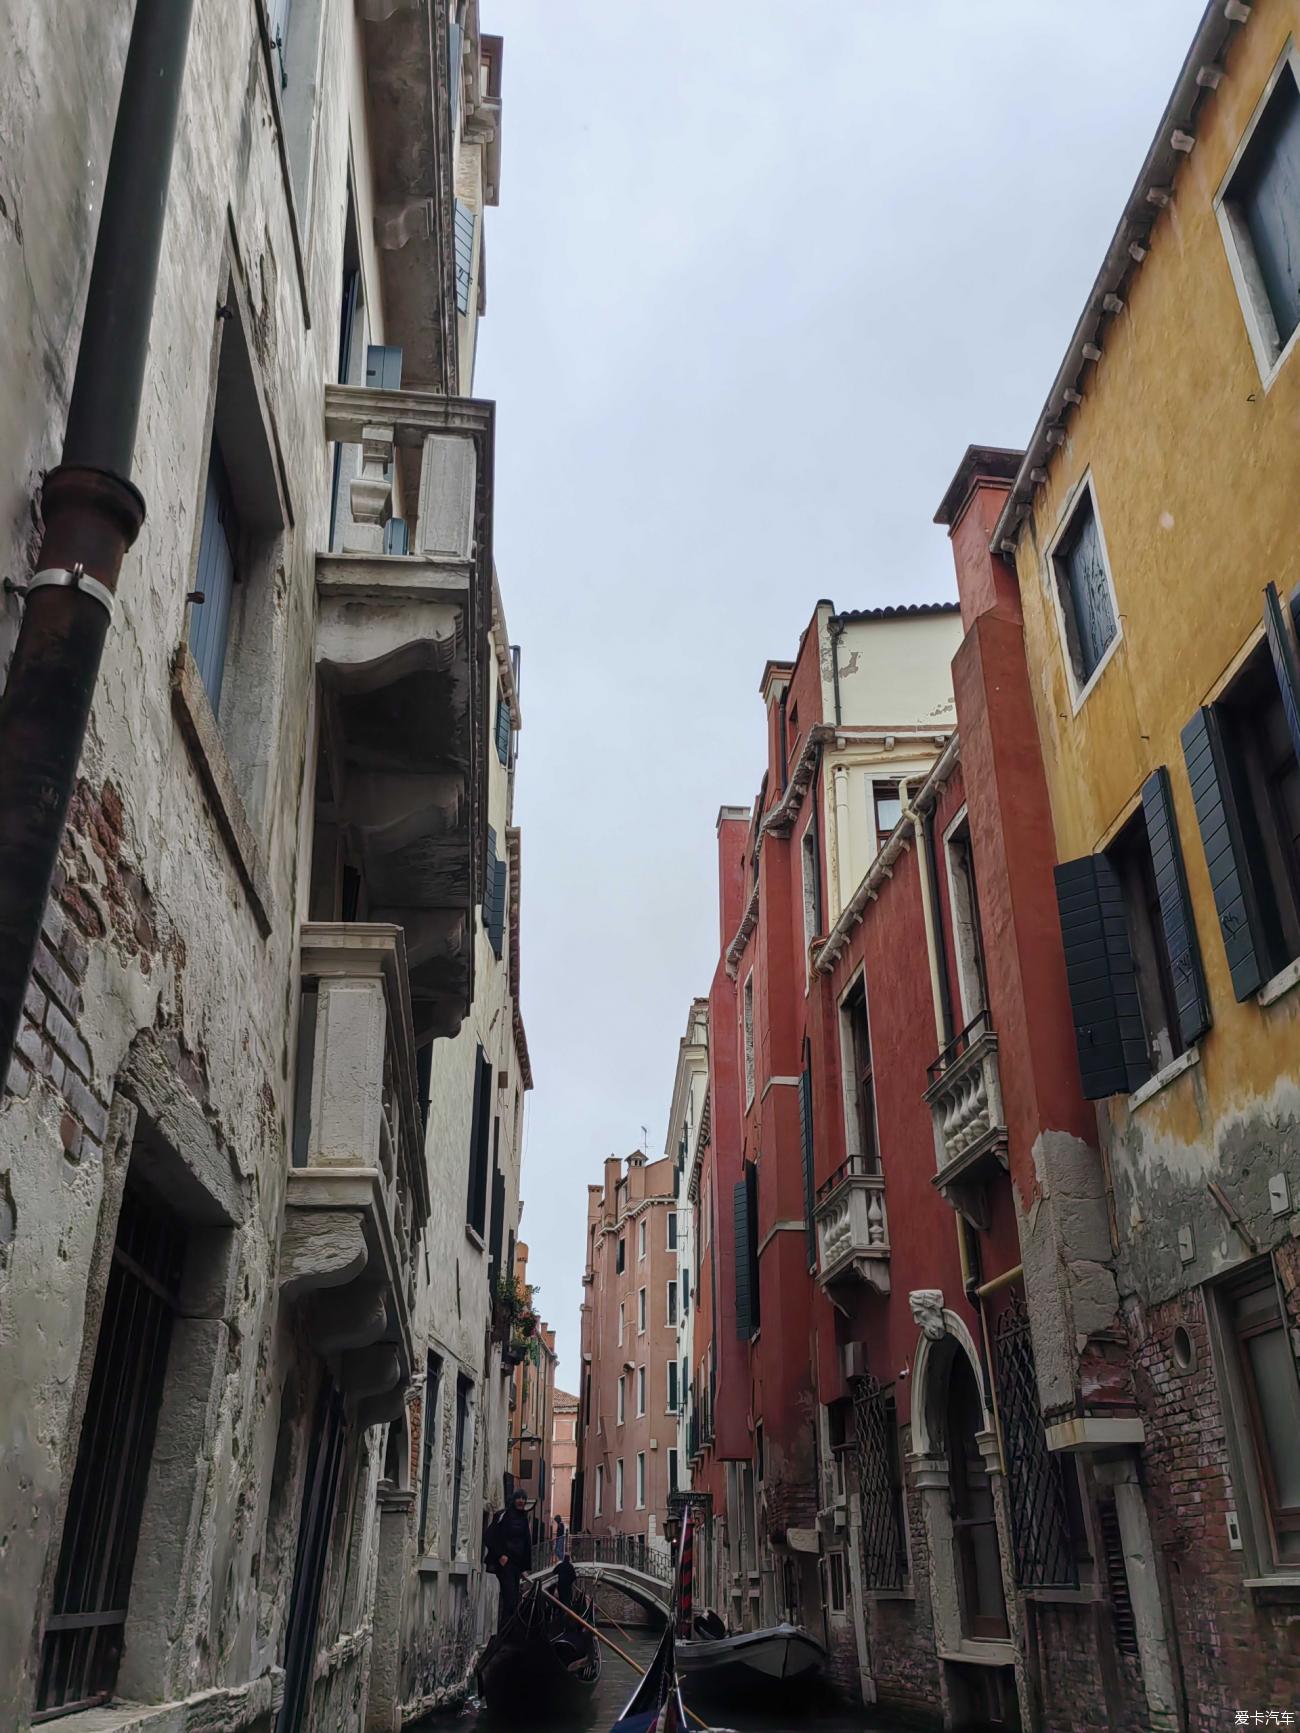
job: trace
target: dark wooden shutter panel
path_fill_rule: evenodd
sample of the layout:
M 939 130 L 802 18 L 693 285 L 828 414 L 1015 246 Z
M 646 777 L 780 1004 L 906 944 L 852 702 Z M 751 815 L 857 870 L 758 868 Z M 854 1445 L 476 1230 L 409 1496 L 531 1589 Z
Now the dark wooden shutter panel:
M 1181 1039 L 1186 1050 L 1210 1028 L 1211 1019 L 1193 912 L 1189 895 L 1167 768 L 1160 766 L 1151 775 L 1142 788 L 1142 801 L 1174 991 Z
M 1208 706 L 1196 712 L 1182 730 L 1181 739 L 1222 936 L 1236 998 L 1241 1001 L 1255 994 L 1267 978 L 1262 924 L 1250 872 L 1217 713 Z
M 752 1333 L 751 1292 L 749 1249 L 750 1241 L 749 1207 L 749 1187 L 744 1179 L 734 1185 L 733 1195 L 735 1254 L 736 1327 L 738 1336 L 743 1340 L 748 1340 Z
M 484 925 L 494 953 L 500 959 L 503 949 L 506 880 L 508 873 L 507 861 L 497 858 L 495 829 L 488 827 L 487 867 L 483 908 Z
M 367 349 L 366 372 L 366 384 L 369 389 L 380 390 L 399 390 L 401 383 L 403 351 L 401 346 L 387 345 L 370 345 Z
M 814 1212 L 815 1200 L 812 1085 L 810 1065 L 805 1051 L 805 1064 L 799 1080 L 799 1097 L 807 1254 L 810 1267 L 815 1265 L 817 1260 L 817 1245 Z
M 1089 1100 L 1131 1091 L 1149 1075 L 1150 1068 L 1120 883 L 1113 867 L 1104 855 L 1099 854 L 1060 864 L 1054 873 L 1083 1092 Z
M 1270 582 L 1265 589 L 1264 623 L 1290 735 L 1296 756 L 1300 760 L 1300 660 L 1297 651 L 1294 623 L 1281 601 L 1275 584 Z
M 508 763 L 511 728 L 509 707 L 503 698 L 498 698 L 495 727 L 495 745 L 500 762 L 504 765 Z
M 745 1165 L 744 1176 L 747 1187 L 748 1247 L 751 1330 L 756 1332 L 761 1326 L 761 1302 L 758 1248 L 759 1224 L 758 1184 L 758 1167 L 753 1161 Z

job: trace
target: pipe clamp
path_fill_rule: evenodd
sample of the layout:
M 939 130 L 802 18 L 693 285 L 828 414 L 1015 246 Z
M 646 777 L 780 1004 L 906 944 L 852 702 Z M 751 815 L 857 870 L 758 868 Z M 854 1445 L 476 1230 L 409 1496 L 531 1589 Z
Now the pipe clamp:
M 114 610 L 115 595 L 109 588 L 85 571 L 84 567 L 79 562 L 72 568 L 47 568 L 37 572 L 26 587 L 28 596 L 36 590 L 45 587 L 69 587 L 82 590 L 103 607 L 111 620 Z

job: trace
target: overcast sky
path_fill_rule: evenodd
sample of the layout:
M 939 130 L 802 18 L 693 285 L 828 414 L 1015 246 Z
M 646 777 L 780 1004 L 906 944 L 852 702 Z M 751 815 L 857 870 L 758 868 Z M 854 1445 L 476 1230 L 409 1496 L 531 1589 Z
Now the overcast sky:
M 504 36 L 502 205 L 487 216 L 487 298 L 474 391 L 497 400 L 496 550 L 511 637 L 522 646 L 523 727 L 515 814 L 522 828 L 522 998 L 536 1084 L 526 1116 L 523 1229 L 543 1313 L 560 1333 L 560 1385 L 576 1391 L 586 1191 L 608 1153 L 663 1152 L 676 1054 L 692 996 L 707 993 L 718 953 L 714 824 L 719 805 L 752 801 L 765 757 L 759 678 L 766 658 L 789 658 L 819 596 L 844 608 L 954 596 L 949 544 L 930 519 L 967 443 L 1023 444 L 1031 431 L 1203 9 L 1198 0 L 547 0 L 481 0 L 484 28 Z

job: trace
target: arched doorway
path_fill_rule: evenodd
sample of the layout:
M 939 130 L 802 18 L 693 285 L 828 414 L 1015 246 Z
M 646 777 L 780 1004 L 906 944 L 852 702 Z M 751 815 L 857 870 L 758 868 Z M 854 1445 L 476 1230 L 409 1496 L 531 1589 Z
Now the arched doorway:
M 962 1635 L 979 1640 L 1005 1640 L 1009 1633 L 991 1475 L 982 1451 L 980 1436 L 984 1423 L 983 1406 L 971 1364 L 965 1354 L 955 1350 L 948 1356 L 947 1387 L 943 1419 L 949 1474 L 950 1505 Z

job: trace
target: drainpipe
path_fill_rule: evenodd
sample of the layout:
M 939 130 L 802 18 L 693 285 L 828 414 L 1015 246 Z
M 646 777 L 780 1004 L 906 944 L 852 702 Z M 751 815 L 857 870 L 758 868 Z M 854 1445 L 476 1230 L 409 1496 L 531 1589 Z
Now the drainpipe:
M 122 83 L 60 464 L 45 478 L 41 501 L 44 535 L 0 705 L 0 1086 L 6 1076 L 78 765 L 123 559 L 145 519 L 145 501 L 130 480 L 193 0 L 137 0 Z

